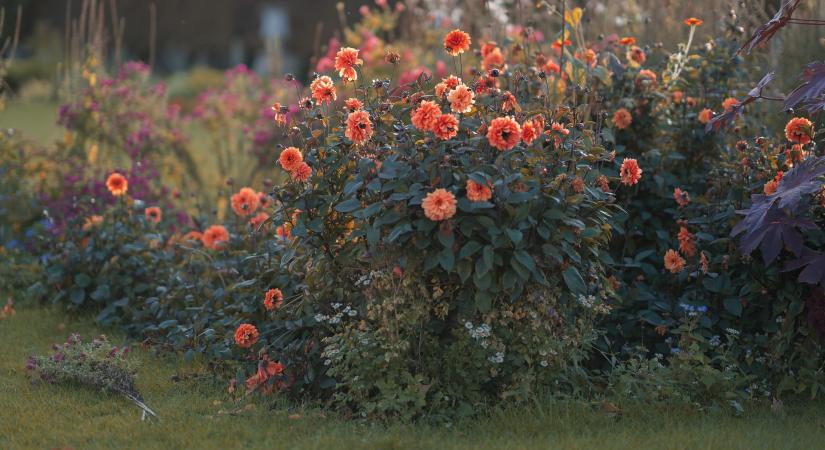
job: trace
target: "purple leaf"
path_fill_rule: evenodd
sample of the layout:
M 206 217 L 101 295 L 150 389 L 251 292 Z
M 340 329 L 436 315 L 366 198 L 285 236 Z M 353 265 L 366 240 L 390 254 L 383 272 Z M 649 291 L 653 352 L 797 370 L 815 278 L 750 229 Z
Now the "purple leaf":
M 777 32 L 789 22 L 794 11 L 799 7 L 801 0 L 783 0 L 779 10 L 770 21 L 760 26 L 754 33 L 742 46 L 736 53 L 741 53 L 745 50 L 748 55 L 756 46 L 762 46 L 768 42 Z
M 815 107 L 821 100 L 817 100 L 820 95 L 825 89 L 825 63 L 819 62 L 813 62 L 808 64 L 798 78 L 804 82 L 792 91 L 786 98 L 783 109 L 788 110 L 800 103 L 807 102 L 813 103 Z

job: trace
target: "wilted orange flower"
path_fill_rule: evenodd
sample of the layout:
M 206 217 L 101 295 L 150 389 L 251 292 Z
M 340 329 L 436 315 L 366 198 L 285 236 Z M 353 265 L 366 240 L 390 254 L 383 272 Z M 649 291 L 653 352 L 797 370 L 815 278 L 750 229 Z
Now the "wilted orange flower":
M 291 234 L 292 224 L 289 222 L 285 222 L 276 228 L 276 234 L 279 238 L 286 239 L 291 238 Z
M 277 102 L 272 105 L 271 109 L 274 113 L 274 119 L 277 124 L 282 125 L 286 123 L 286 116 L 287 108 L 281 105 L 281 104 Z
M 159 207 L 150 207 L 145 209 L 144 213 L 147 220 L 155 224 L 159 223 L 162 219 L 162 215 L 161 211 Z
M 687 191 L 683 191 L 678 187 L 676 187 L 673 192 L 673 196 L 679 207 L 683 207 L 687 205 L 690 201 L 690 197 Z
M 437 97 L 442 98 L 445 94 L 454 89 L 460 84 L 462 83 L 461 79 L 451 74 L 448 78 L 444 79 L 439 83 L 435 87 L 435 93 Z
M 270 311 L 275 309 L 280 308 L 283 302 L 283 295 L 280 289 L 275 288 L 273 289 L 269 289 L 265 294 L 264 305 L 265 309 Z
M 642 171 L 639 166 L 636 159 L 624 159 L 620 168 L 620 175 L 622 183 L 626 185 L 631 186 L 637 184 L 641 177 Z
M 492 191 L 489 186 L 478 183 L 468 179 L 466 185 L 467 197 L 470 201 L 475 202 L 487 201 L 491 199 L 492 195 Z
M 610 190 L 609 181 L 607 177 L 603 175 L 601 175 L 597 178 L 596 183 L 604 193 L 610 192 Z
M 707 257 L 704 251 L 700 253 L 699 265 L 700 269 L 703 273 L 707 273 L 709 268 L 709 262 Z
M 775 193 L 777 188 L 783 177 L 784 173 L 780 170 L 774 179 L 768 182 L 763 186 L 763 190 L 766 195 L 771 195 Z
M 325 103 L 331 103 L 337 100 L 336 89 L 332 80 L 329 76 L 321 76 L 313 80 L 310 86 L 312 96 L 318 105 Z
M 439 188 L 434 191 L 427 194 L 422 202 L 422 207 L 427 218 L 434 221 L 440 221 L 449 219 L 455 215 L 456 211 L 456 200 L 454 195 L 450 192 L 442 188 Z
M 445 114 L 441 114 L 437 119 L 433 131 L 436 136 L 442 140 L 446 140 L 456 136 L 458 134 L 459 124 L 459 120 L 452 114 L 447 113 Z
M 551 125 L 551 130 L 565 136 L 570 134 L 569 133 L 569 129 L 565 128 L 561 123 L 556 122 L 552 122 Z
M 677 104 L 681 104 L 684 95 L 682 91 L 677 90 L 672 93 L 672 97 L 673 103 Z
M 287 171 L 291 171 L 295 169 L 299 164 L 303 162 L 303 156 L 300 150 L 295 147 L 288 147 L 282 151 L 279 157 L 279 161 L 283 169 Z
M 285 366 L 279 362 L 270 361 L 267 355 L 265 354 L 258 363 L 258 368 L 257 372 L 246 380 L 246 389 L 251 392 L 260 387 L 265 394 L 270 394 L 274 385 L 267 384 L 268 380 L 273 377 L 282 375 L 285 369 Z M 279 382 L 275 384 L 279 386 L 284 382 Z
M 643 49 L 637 46 L 633 45 L 628 49 L 626 53 L 626 57 L 631 66 L 636 67 L 646 62 L 646 54 Z
M 614 114 L 612 118 L 612 122 L 617 129 L 624 129 L 628 127 L 632 122 L 632 115 L 627 109 L 623 108 L 619 108 Z
M 518 106 L 517 100 L 511 92 L 507 91 L 502 94 L 503 101 L 502 99 L 502 106 L 501 110 L 504 112 L 509 112 L 515 110 Z
M 465 84 L 460 84 L 448 93 L 447 98 L 450 103 L 452 112 L 463 113 L 470 112 L 475 101 L 474 99 L 475 95 Z
M 577 176 L 571 180 L 571 186 L 576 193 L 582 193 L 584 190 L 584 181 L 581 177 Z
M 203 232 L 201 239 L 205 247 L 211 250 L 221 250 L 230 237 L 226 228 L 220 225 L 212 225 Z
M 789 141 L 803 145 L 805 145 L 811 142 L 814 135 L 814 131 L 812 122 L 805 118 L 799 117 L 795 117 L 788 122 L 785 128 L 786 137 Z
M 411 121 L 414 126 L 420 130 L 425 131 L 431 131 L 435 126 L 437 120 L 442 114 L 440 107 L 434 101 L 422 101 L 412 114 L 411 117 Z
M 664 264 L 666 269 L 675 274 L 683 270 L 685 266 L 685 261 L 674 249 L 669 249 L 666 253 L 664 257 Z
M 257 230 L 262 224 L 268 220 L 269 216 L 266 212 L 260 212 L 250 219 L 249 222 L 254 230 Z
M 128 187 L 128 182 L 126 178 L 122 175 L 120 173 L 114 172 L 107 178 L 106 185 L 108 189 L 113 196 L 121 196 L 127 193 Z
M 301 182 L 306 182 L 310 178 L 312 174 L 312 170 L 310 166 L 305 162 L 301 162 L 295 170 L 291 171 L 290 174 L 294 180 Z
M 489 70 L 493 68 L 500 68 L 504 67 L 505 63 L 505 59 L 502 52 L 500 48 L 496 47 L 490 52 L 487 55 L 483 56 L 482 65 L 483 70 Z
M 646 86 L 654 89 L 657 85 L 657 75 L 653 71 L 645 69 L 641 69 L 639 73 L 636 80 L 636 84 L 641 87 Z
M 234 339 L 237 346 L 243 348 L 249 348 L 257 342 L 259 335 L 257 328 L 253 325 L 246 323 L 244 323 L 239 325 L 234 334 Z
M 540 132 L 532 120 L 526 120 L 521 127 L 522 131 L 521 136 L 522 141 L 527 145 L 529 145 L 538 137 Z
M 361 145 L 368 141 L 372 137 L 373 131 L 373 126 L 369 116 L 369 113 L 363 110 L 359 110 L 349 114 L 347 120 L 347 127 L 344 135 L 351 140 L 356 145 Z
M 724 100 L 722 104 L 723 108 L 725 112 L 729 112 L 732 111 L 733 107 L 735 106 L 739 103 L 737 99 L 735 98 L 729 97 Z
M 637 42 L 635 37 L 623 37 L 618 41 L 620 45 L 626 46 L 630 46 L 636 44 L 636 42 Z
M 706 108 L 702 110 L 701 110 L 698 115 L 698 121 L 703 124 L 707 124 L 713 117 L 713 111 L 707 108 Z
M 451 31 L 445 36 L 444 43 L 444 47 L 449 55 L 456 56 L 470 49 L 471 39 L 469 34 L 458 29 Z
M 231 196 L 231 206 L 234 212 L 239 216 L 244 217 L 252 214 L 260 207 L 260 198 L 257 192 L 249 187 L 242 188 L 238 193 Z
M 687 257 L 691 257 L 695 255 L 697 250 L 695 242 L 695 236 L 684 226 L 680 226 L 680 230 L 678 234 L 679 250 Z
M 201 242 L 203 238 L 203 234 L 202 233 L 198 231 L 192 230 L 183 236 L 182 240 L 186 241 L 190 241 Z
M 348 47 L 343 47 L 337 52 L 335 59 L 335 70 L 339 70 L 339 76 L 346 81 L 353 81 L 357 80 L 357 73 L 355 69 L 355 66 L 363 64 L 363 60 L 359 58 L 359 51 L 356 49 Z
M 699 26 L 703 24 L 703 20 L 693 17 L 689 17 L 691 18 L 685 19 L 684 23 L 689 26 Z
M 103 221 L 103 217 L 99 215 L 93 215 L 86 218 L 82 227 L 82 231 L 88 231 L 101 225 Z
M 363 104 L 359 99 L 352 97 L 348 98 L 345 102 L 345 107 L 349 112 L 353 112 L 358 110 L 363 109 Z
M 490 145 L 502 151 L 511 149 L 517 145 L 521 137 L 521 128 L 512 116 L 495 118 L 490 124 L 486 135 Z

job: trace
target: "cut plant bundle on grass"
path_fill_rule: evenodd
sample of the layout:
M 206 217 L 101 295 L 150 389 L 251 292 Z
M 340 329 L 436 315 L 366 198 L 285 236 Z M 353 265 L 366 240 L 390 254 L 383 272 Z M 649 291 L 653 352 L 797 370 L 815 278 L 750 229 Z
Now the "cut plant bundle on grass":
M 29 356 L 26 367 L 32 381 L 40 380 L 52 384 L 77 384 L 124 396 L 136 404 L 142 411 L 142 421 L 148 416 L 159 417 L 145 404 L 142 396 L 135 386 L 136 371 L 133 363 L 127 359 L 128 347 L 119 348 L 109 343 L 106 336 L 102 335 L 90 342 L 83 343 L 79 334 L 71 334 L 64 344 L 52 344 L 53 354 L 46 356 Z

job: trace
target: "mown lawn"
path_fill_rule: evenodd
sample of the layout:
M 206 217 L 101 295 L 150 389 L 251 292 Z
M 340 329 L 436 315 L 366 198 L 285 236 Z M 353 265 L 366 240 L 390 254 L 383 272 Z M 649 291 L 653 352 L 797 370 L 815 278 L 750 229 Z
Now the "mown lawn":
M 157 358 L 135 346 L 133 356 L 141 361 L 138 382 L 147 402 L 162 418 L 157 422 L 140 422 L 139 410 L 125 400 L 83 388 L 32 384 L 25 377 L 24 361 L 28 354 L 48 352 L 51 342 L 63 341 L 70 332 L 79 332 L 88 338 L 101 332 L 89 320 L 69 321 L 55 310 L 37 307 L 18 310 L 17 314 L 0 322 L 0 449 L 57 448 L 93 449 L 98 448 L 194 448 L 203 449 L 252 448 L 305 449 L 354 448 L 384 449 L 405 448 L 466 449 L 504 448 L 509 449 L 551 448 L 578 449 L 646 448 L 669 449 L 812 449 L 825 447 L 825 409 L 822 404 L 788 407 L 783 415 L 774 415 L 767 409 L 753 410 L 741 418 L 685 412 L 626 408 L 624 416 L 617 418 L 586 407 L 537 406 L 444 427 L 398 424 L 389 426 L 347 422 L 311 409 L 280 407 L 270 410 L 266 401 L 232 402 L 223 385 L 207 378 L 197 382 L 189 375 L 198 371 L 197 364 L 185 365 L 176 358 Z

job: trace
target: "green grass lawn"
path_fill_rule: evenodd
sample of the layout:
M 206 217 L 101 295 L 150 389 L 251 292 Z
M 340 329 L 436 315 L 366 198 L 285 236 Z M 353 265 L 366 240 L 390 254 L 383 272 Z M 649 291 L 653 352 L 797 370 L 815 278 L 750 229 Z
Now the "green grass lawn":
M 58 115 L 58 104 L 49 102 L 23 102 L 11 101 L 0 113 L 0 130 L 15 129 L 22 131 L 27 137 L 42 145 L 49 144 L 58 139 L 62 139 L 63 131 L 56 123 Z
M 69 447 L 78 449 L 143 448 L 158 449 L 181 448 L 292 448 L 303 449 L 358 448 L 381 449 L 406 448 L 463 449 L 505 448 L 509 449 L 552 448 L 575 449 L 647 448 L 666 449 L 812 449 L 825 447 L 825 409 L 821 403 L 790 407 L 779 417 L 764 409 L 754 410 L 739 418 L 718 414 L 625 408 L 624 417 L 616 418 L 586 407 L 538 406 L 505 412 L 448 427 L 397 424 L 388 426 L 348 422 L 335 418 L 333 414 L 302 408 L 268 407 L 271 401 L 258 399 L 234 403 L 225 391 L 225 384 L 207 380 L 195 381 L 185 375 L 197 372 L 198 365 L 185 365 L 175 357 L 157 358 L 135 346 L 132 355 L 140 361 L 138 384 L 149 406 L 161 416 L 160 422 L 140 422 L 140 411 L 126 400 L 88 389 L 29 383 L 24 372 L 25 359 L 28 354 L 49 352 L 50 343 L 63 341 L 69 333 L 76 331 L 89 338 L 101 332 L 88 320 L 70 321 L 57 311 L 38 307 L 18 310 L 17 314 L 0 322 L 0 449 L 56 448 Z M 172 380 L 176 374 L 184 381 Z

